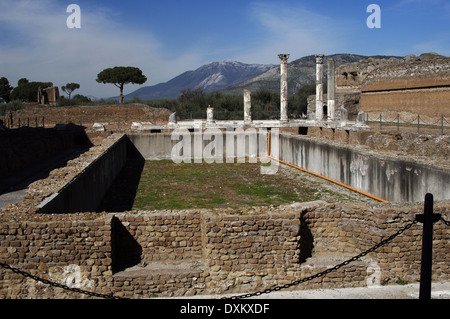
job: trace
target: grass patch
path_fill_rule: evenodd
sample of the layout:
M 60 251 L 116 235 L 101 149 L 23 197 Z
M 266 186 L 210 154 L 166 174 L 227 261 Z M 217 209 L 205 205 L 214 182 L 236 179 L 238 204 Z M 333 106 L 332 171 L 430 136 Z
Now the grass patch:
M 152 210 L 227 207 L 235 208 L 243 206 L 258 206 L 271 204 L 276 205 L 298 201 L 305 201 L 310 200 L 311 189 L 303 187 L 292 180 L 276 175 L 264 175 L 260 173 L 261 164 L 240 163 L 228 164 L 213 163 L 189 164 L 177 164 L 170 161 L 147 161 L 144 166 L 132 210 Z M 306 197 L 298 196 L 305 193 Z
M 207 163 L 177 164 L 169 160 L 161 161 L 147 161 L 139 165 L 132 162 L 127 163 L 118 178 L 105 197 L 100 210 L 109 211 L 139 210 L 189 209 L 196 208 L 237 208 L 247 206 L 261 206 L 286 204 L 294 202 L 301 202 L 319 200 L 323 199 L 329 202 L 345 201 L 351 199 L 339 190 L 335 191 L 321 187 L 323 180 L 313 180 L 298 175 L 298 171 L 294 171 L 290 168 L 280 167 L 278 173 L 274 175 L 261 175 L 261 166 L 266 165 L 259 163 L 254 164 L 248 163 Z M 124 209 L 117 210 L 118 207 L 124 207 L 122 198 L 127 198 L 127 203 Z

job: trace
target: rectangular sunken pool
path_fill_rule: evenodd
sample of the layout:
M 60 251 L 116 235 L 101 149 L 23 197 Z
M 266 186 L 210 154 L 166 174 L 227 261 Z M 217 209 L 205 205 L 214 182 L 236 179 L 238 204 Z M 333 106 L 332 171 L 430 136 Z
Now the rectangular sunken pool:
M 265 206 L 326 199 L 330 201 L 351 200 L 356 194 L 344 195 L 341 188 L 336 186 L 332 189 L 320 179 L 314 178 L 287 166 L 281 166 L 277 174 L 273 175 L 261 174 L 261 163 L 183 163 L 178 164 L 169 160 L 151 161 L 129 160 L 104 198 L 98 210 L 112 212 L 134 210 L 154 210 L 204 208 L 237 208 L 247 206 Z

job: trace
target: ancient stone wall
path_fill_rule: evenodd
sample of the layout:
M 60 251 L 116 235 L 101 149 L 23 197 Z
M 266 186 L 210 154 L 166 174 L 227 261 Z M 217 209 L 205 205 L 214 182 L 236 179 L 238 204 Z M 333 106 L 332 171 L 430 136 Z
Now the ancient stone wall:
M 359 92 L 340 92 L 335 94 L 335 106 L 336 104 L 335 113 L 335 118 L 340 120 L 341 116 L 340 111 L 340 107 L 344 107 L 348 113 L 348 120 L 353 121 L 356 119 L 357 115 L 360 110 L 360 102 L 361 96 Z M 307 119 L 315 119 L 316 103 L 316 99 L 314 95 L 308 97 L 307 102 L 308 102 L 307 111 Z M 327 114 L 325 108 L 327 108 L 326 102 L 328 95 L 323 93 L 324 109 L 324 114 Z
M 112 268 L 111 249 L 111 226 L 104 220 L 67 220 L 49 217 L 39 221 L 29 221 L 21 223 L 0 223 L 0 261 L 13 266 L 33 275 L 74 288 L 82 288 L 91 291 L 102 291 L 102 287 L 111 285 Z M 86 298 L 82 295 L 48 285 L 2 268 L 0 272 L 0 298 L 29 298 L 33 299 L 60 298 Z
M 409 117 L 415 118 L 419 114 L 427 118 L 430 123 L 439 119 L 443 114 L 446 118 L 450 116 L 450 58 L 432 53 L 428 53 L 418 56 L 410 55 L 403 58 L 377 59 L 373 58 L 339 66 L 336 70 L 336 84 L 337 92 L 361 92 L 360 110 L 370 114 L 372 118 L 378 118 L 380 113 L 385 117 L 393 118 L 401 113 L 407 122 Z
M 105 152 L 124 135 L 114 134 L 104 140 L 103 144 L 90 150 L 64 168 L 52 172 L 48 178 L 32 184 L 23 202 L 9 207 L 0 213 L 0 262 L 30 274 L 56 283 L 90 292 L 128 298 L 147 298 L 157 296 L 187 296 L 199 294 L 240 293 L 263 290 L 317 274 L 346 260 L 377 244 L 413 221 L 416 214 L 423 213 L 423 203 L 402 204 L 371 204 L 355 203 L 329 204 L 321 202 L 261 207 L 244 207 L 237 210 L 225 209 L 108 213 L 36 214 L 36 205 L 56 192 Z M 395 282 L 399 278 L 405 281 L 419 282 L 422 224 L 416 224 L 389 243 L 364 257 L 328 274 L 303 283 L 293 288 L 307 289 L 355 287 Z M 93 298 L 93 296 L 56 287 L 12 271 L 0 266 L 0 298 Z M 449 227 L 440 220 L 435 226 L 433 253 L 433 281 L 448 281 L 450 276 L 448 249 Z M 450 201 L 434 202 L 435 213 L 441 213 L 445 220 L 450 220 Z M 351 143 L 369 138 L 355 137 L 352 131 L 343 133 Z
M 390 204 L 371 205 L 357 204 L 329 204 L 318 202 L 307 204 L 294 204 L 277 207 L 247 208 L 239 212 L 211 211 L 143 212 L 117 215 L 109 214 L 90 219 L 80 214 L 63 216 L 47 216 L 39 221 L 0 223 L 0 258 L 1 262 L 48 280 L 92 292 L 129 298 L 146 298 L 154 296 L 179 296 L 218 293 L 239 293 L 262 290 L 310 276 L 336 265 L 377 244 L 413 221 L 416 213 L 423 213 L 421 204 L 395 206 Z M 418 282 L 420 277 L 420 258 L 422 226 L 417 224 L 374 252 L 337 270 L 301 284 L 300 289 L 355 287 L 394 282 L 399 278 L 405 281 Z M 91 296 L 56 288 L 2 268 L 0 272 L 0 298 L 88 298 Z M 433 281 L 448 280 L 450 275 L 447 248 L 450 228 L 439 221 L 435 226 L 433 249 Z M 435 202 L 435 212 L 441 213 L 445 221 L 450 219 L 449 202 Z M 134 254 L 117 254 L 117 239 Z M 122 271 L 113 270 L 118 263 L 132 268 Z M 183 263 L 189 262 L 191 267 L 179 268 Z M 162 263 L 160 268 L 148 268 L 155 264 Z
M 121 126 L 129 128 L 133 122 L 150 122 L 154 124 L 168 124 L 169 116 L 173 113 L 166 109 L 154 108 L 144 104 L 127 104 L 123 105 L 84 106 L 59 107 L 45 108 L 39 107 L 20 110 L 13 112 L 13 121 L 17 127 L 19 117 L 22 124 L 28 117 L 33 125 L 37 117 L 39 125 L 42 125 L 42 119 L 43 117 L 45 126 L 53 126 L 57 124 L 65 124 L 72 123 L 78 125 L 84 125 L 89 128 L 95 123 L 103 123 L 106 127 L 110 127 L 116 129 Z

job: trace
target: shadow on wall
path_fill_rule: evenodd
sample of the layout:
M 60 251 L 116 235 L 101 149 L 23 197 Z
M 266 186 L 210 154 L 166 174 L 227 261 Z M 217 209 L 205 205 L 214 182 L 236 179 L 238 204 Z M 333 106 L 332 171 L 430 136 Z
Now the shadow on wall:
M 112 269 L 113 273 L 116 273 L 125 270 L 125 269 L 136 265 L 141 262 L 142 247 L 140 245 L 117 217 L 113 217 L 111 223 L 112 257 Z
M 142 172 L 145 164 L 145 160 L 136 148 L 131 141 L 127 141 L 127 161 L 119 174 L 105 195 L 100 205 L 97 210 L 97 212 L 123 212 L 132 210 L 137 191 L 141 177 Z
M 38 180 L 47 178 L 52 170 L 65 167 L 69 161 L 79 157 L 82 154 L 89 150 L 93 145 L 86 134 L 83 127 L 72 124 L 69 124 L 59 128 L 37 128 L 25 127 L 7 130 L 0 133 L 0 163 L 2 163 L 0 170 L 0 194 L 26 189 L 32 183 Z
M 305 210 L 300 215 L 300 224 L 299 233 L 300 239 L 298 245 L 298 250 L 300 251 L 299 258 L 299 264 L 305 263 L 308 258 L 312 257 L 312 253 L 314 246 L 314 239 L 312 233 L 306 220 L 305 214 L 309 211 Z

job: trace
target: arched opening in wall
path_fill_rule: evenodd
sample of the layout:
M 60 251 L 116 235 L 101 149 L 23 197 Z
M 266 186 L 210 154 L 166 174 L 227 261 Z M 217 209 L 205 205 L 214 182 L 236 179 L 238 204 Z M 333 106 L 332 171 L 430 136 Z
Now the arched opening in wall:
M 127 229 L 118 218 L 114 216 L 111 221 L 111 235 L 112 257 L 112 268 L 113 274 L 124 270 L 127 268 L 137 265 L 141 262 L 142 247 L 141 246 L 130 233 Z
M 323 105 L 323 111 L 324 117 L 327 117 L 328 115 L 328 109 L 327 105 Z

